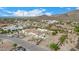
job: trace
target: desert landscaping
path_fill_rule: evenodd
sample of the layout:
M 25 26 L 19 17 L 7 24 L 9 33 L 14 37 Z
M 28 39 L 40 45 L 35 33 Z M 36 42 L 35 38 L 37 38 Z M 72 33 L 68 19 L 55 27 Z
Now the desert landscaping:
M 48 15 L 35 16 L 31 17 L 0 17 L 0 51 L 78 51 L 79 49 L 79 45 L 78 47 L 79 41 L 79 15 L 78 17 L 79 10 L 77 10 L 63 14 L 55 15 L 46 16 Z

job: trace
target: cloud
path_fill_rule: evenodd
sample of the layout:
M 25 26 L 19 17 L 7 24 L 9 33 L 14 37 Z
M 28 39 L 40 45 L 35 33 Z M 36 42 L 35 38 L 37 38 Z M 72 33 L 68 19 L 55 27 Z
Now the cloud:
M 18 10 L 12 14 L 14 15 L 12 16 L 23 16 L 24 12 L 25 11 Z
M 1 10 L 5 13 L 13 13 L 11 11 L 4 9 L 6 8 L 0 7 L 0 11 Z
M 3 9 L 1 6 L 0 9 Z
M 76 10 L 79 10 L 79 7 L 77 7 Z
M 72 7 L 60 7 L 58 8 L 63 8 L 64 10 L 64 8 L 68 10 L 72 10 Z
M 67 8 L 67 10 L 71 10 L 71 8 Z
M 37 9 L 29 10 L 30 11 L 22 10 L 11 11 L 4 8 L 0 7 L 0 10 L 3 12 L 0 12 L 0 15 L 5 16 L 28 16 L 26 17 L 36 16 L 47 15 L 48 16 L 53 15 L 51 13 L 46 11 L 46 9 L 41 8 Z M 1 13 L 2 13 L 2 14 L 1 15 Z
M 53 15 L 51 13 L 47 12 L 46 11 L 45 15 L 49 16 Z
M 6 10 L 4 10 L 8 13 L 13 13 L 13 12 Z
M 9 16 L 13 16 L 11 14 L 14 12 L 4 9 L 6 8 L 0 7 L 0 16 L 6 16 L 4 17 Z
M 48 16 L 52 14 L 45 11 L 47 10 L 43 9 L 33 9 L 35 10 L 25 11 L 21 10 L 17 10 L 17 11 L 13 13 L 13 16 L 29 16 L 27 17 L 34 16 L 39 16 L 44 15 L 48 15 Z

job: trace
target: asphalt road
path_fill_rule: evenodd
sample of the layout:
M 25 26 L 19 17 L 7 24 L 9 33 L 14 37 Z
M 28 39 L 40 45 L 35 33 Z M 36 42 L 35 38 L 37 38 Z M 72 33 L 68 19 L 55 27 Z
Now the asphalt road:
M 12 37 L 10 37 L 6 35 L 0 34 L 0 39 L 7 39 L 12 41 L 20 45 L 25 48 L 26 48 L 27 51 L 50 51 L 48 49 L 42 48 L 36 45 L 34 45 L 30 43 L 26 42 L 20 38 Z M 28 39 L 28 38 L 27 37 L 27 39 Z

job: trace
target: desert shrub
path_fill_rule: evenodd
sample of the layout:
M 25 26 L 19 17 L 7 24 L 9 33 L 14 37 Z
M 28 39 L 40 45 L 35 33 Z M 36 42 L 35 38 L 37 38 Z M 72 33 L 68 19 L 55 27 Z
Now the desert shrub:
M 53 31 L 52 34 L 52 35 L 56 35 L 58 32 L 57 31 Z
M 57 30 L 61 33 L 66 32 L 62 29 Z
M 17 44 L 15 43 L 14 42 L 13 47 L 17 47 Z
M 56 51 L 56 50 L 60 49 L 58 45 L 59 44 L 51 43 L 49 47 L 54 50 Z
M 60 38 L 60 44 L 63 44 L 66 39 L 67 39 L 67 35 L 62 35 Z
M 79 32 L 79 26 L 75 26 L 74 30 L 75 32 Z

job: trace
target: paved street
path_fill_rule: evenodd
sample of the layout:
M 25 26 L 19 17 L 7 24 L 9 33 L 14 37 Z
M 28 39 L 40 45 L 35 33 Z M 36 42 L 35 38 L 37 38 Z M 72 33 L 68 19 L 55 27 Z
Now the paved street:
M 12 41 L 24 47 L 25 48 L 27 49 L 25 50 L 32 51 L 50 51 L 48 49 L 42 48 L 36 45 L 31 44 L 19 38 L 12 37 L 8 37 L 10 36 L 0 34 L 0 39 L 7 39 Z M 28 39 L 27 37 L 26 39 Z

